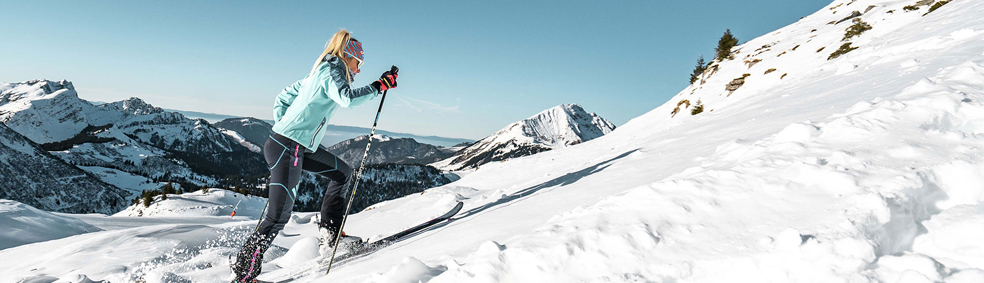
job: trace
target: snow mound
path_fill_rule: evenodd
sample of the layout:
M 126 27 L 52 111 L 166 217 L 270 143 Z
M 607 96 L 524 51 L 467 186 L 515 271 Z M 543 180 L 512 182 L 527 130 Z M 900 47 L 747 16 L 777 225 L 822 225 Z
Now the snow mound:
M 369 280 L 366 282 L 391 283 L 411 283 L 424 282 L 445 271 L 447 268 L 431 268 L 416 258 L 410 257 L 405 257 L 401 263 L 391 268 L 388 272 L 376 274 Z
M 975 205 L 965 205 L 954 207 L 934 216 L 930 220 L 923 223 L 929 232 L 916 238 L 913 247 L 914 251 L 931 256 L 946 266 L 961 269 L 975 268 L 984 270 L 984 242 L 980 241 L 984 238 L 984 203 L 979 202 Z
M 288 268 L 302 266 L 307 262 L 321 257 L 319 250 L 319 241 L 317 237 L 304 237 L 299 240 L 290 247 L 286 254 L 279 258 L 270 262 L 270 263 L 282 268 Z
M 228 281 L 229 273 L 228 257 L 236 251 L 252 228 L 239 221 L 224 223 L 216 219 L 188 218 L 180 223 L 178 219 L 107 217 L 84 215 L 79 217 L 105 225 L 106 230 L 1 250 L 0 262 L 3 266 L 3 282 L 214 282 Z M 276 258 L 280 249 L 275 247 L 268 252 L 267 257 Z
M 27 244 L 52 240 L 90 232 L 100 231 L 100 229 L 79 220 L 46 212 L 16 201 L 0 199 L 0 227 L 4 227 L 0 231 L 0 250 Z
M 155 196 L 150 206 L 146 206 L 141 202 L 130 206 L 124 210 L 113 215 L 131 217 L 152 216 L 156 217 L 165 216 L 179 216 L 183 217 L 202 216 L 230 216 L 237 204 L 236 217 L 242 216 L 256 218 L 261 214 L 267 200 L 266 198 L 245 195 L 221 189 L 210 189 L 181 194 L 168 194 L 167 200 L 161 200 L 161 196 Z

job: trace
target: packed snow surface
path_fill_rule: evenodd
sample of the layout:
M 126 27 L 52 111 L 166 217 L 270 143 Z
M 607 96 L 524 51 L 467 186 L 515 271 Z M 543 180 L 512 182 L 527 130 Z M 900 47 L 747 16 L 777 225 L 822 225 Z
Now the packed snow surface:
M 721 63 L 715 75 L 682 91 L 675 99 L 601 137 L 575 146 L 483 166 L 453 183 L 382 204 L 350 217 L 345 232 L 374 240 L 440 214 L 461 200 L 466 205 L 456 219 L 367 255 L 336 263 L 329 275 L 317 267 L 315 213 L 297 213 L 268 252 L 260 279 L 273 281 L 320 282 L 984 282 L 984 120 L 984 2 L 956 0 L 931 13 L 926 5 L 911 13 L 902 8 L 916 1 L 838 1 L 799 22 L 741 45 L 735 60 Z M 217 282 L 230 279 L 227 260 L 256 222 L 217 216 L 169 217 L 73 216 L 104 230 L 0 250 L 0 275 L 13 280 L 143 282 Z M 829 52 L 841 45 L 848 22 L 835 23 L 856 11 L 875 28 L 851 40 L 858 49 L 828 61 Z M 670 115 L 680 99 L 700 100 L 706 106 L 704 113 Z M 725 91 L 725 84 L 749 72 L 742 87 L 733 92 Z M 763 59 L 751 67 L 742 60 L 756 52 Z M 758 68 L 779 69 L 766 75 Z
M 100 229 L 72 217 L 58 215 L 40 210 L 12 200 L 0 200 L 0 227 L 4 227 L 0 231 L 0 250 L 25 244 L 52 240 L 85 233 L 100 231 Z

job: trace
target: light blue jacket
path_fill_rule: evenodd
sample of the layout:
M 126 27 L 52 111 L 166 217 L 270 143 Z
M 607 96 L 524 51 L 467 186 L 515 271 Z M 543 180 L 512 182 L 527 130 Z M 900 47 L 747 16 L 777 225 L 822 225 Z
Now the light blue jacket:
M 346 78 L 346 72 L 350 72 L 339 58 L 332 56 L 320 64 L 313 73 L 284 89 L 277 97 L 274 107 L 274 122 L 273 131 L 303 145 L 310 151 L 316 151 L 325 134 L 328 121 L 338 107 L 348 108 L 362 104 L 376 97 L 379 90 L 371 84 L 360 88 L 352 88 Z

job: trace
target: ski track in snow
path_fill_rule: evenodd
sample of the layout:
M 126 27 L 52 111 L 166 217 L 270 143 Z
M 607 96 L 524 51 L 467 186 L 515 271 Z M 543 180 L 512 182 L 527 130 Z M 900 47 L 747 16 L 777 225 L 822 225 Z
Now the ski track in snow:
M 984 19 L 984 3 L 957 0 L 924 17 L 925 9 L 907 13 L 901 9 L 913 1 L 838 1 L 795 24 L 740 45 L 740 53 L 704 83 L 689 87 L 668 103 L 599 138 L 574 146 L 507 161 L 487 164 L 451 184 L 411 196 L 374 205 L 372 209 L 351 216 L 345 231 L 371 239 L 414 225 L 464 200 L 465 207 L 454 220 L 368 255 L 343 262 L 328 275 L 306 271 L 316 266 L 316 213 L 296 213 L 266 256 L 262 280 L 283 280 L 300 273 L 299 282 L 984 282 L 984 163 Z M 256 219 L 254 213 L 231 219 L 205 210 L 194 217 L 135 217 L 56 214 L 76 218 L 102 230 L 0 250 L 0 274 L 16 281 L 29 277 L 41 282 L 86 282 L 104 280 L 111 282 L 215 282 L 229 279 L 228 256 L 235 252 Z M 876 27 L 852 41 L 859 49 L 828 62 L 825 57 L 838 46 L 846 24 L 826 24 L 875 4 L 862 18 Z M 668 115 L 681 98 L 702 99 L 708 110 L 699 115 Z M 753 73 L 742 88 L 729 94 L 722 86 L 743 73 Z M 749 68 L 741 60 L 765 44 L 773 46 L 760 54 L 766 59 Z M 147 209 L 162 212 L 193 206 L 170 199 Z M 217 190 L 210 202 L 228 206 L 232 200 Z M 243 211 L 263 210 L 257 201 Z M 762 75 L 765 68 L 781 68 L 771 75 Z M 828 51 L 815 52 L 822 44 Z

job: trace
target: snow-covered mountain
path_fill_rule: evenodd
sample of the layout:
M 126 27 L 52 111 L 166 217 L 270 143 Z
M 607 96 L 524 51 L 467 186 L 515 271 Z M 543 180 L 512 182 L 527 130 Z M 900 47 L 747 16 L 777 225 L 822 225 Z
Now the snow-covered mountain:
M 156 188 L 161 180 L 170 180 L 196 186 L 215 185 L 217 176 L 257 174 L 264 171 L 262 156 L 204 120 L 187 119 L 179 113 L 164 111 L 137 98 L 97 105 L 79 98 L 73 84 L 67 81 L 32 80 L 27 82 L 0 84 L 0 122 L 40 144 L 60 158 L 99 176 L 103 180 L 134 192 Z
M 224 130 L 223 132 L 237 140 L 245 146 L 256 152 L 261 152 L 266 141 L 272 133 L 272 125 L 265 121 L 250 117 L 241 117 L 237 118 L 228 118 L 212 124 L 216 127 Z
M 713 63 L 718 69 L 667 103 L 590 142 L 482 166 L 454 183 L 383 203 L 349 217 L 345 232 L 371 239 L 397 231 L 439 214 L 461 200 L 466 207 L 451 221 L 354 260 L 337 263 L 326 277 L 311 249 L 317 235 L 310 212 L 295 214 L 264 259 L 261 280 L 304 282 L 936 282 L 984 283 L 984 112 L 984 2 L 961 0 L 942 2 L 906 0 L 839 0 L 798 22 L 738 46 L 736 59 Z M 103 230 L 0 250 L 0 273 L 13 281 L 216 282 L 229 281 L 228 256 L 235 253 L 256 222 L 216 217 L 126 218 L 67 214 Z M 831 49 L 843 46 L 845 33 L 855 16 L 874 27 L 849 41 L 858 49 L 829 60 Z M 704 112 L 689 111 L 700 99 Z M 13 219 L 0 209 L 0 218 Z
M 580 106 L 576 104 L 563 104 L 558 106 L 545 110 L 531 117 L 509 125 L 494 134 L 460 150 L 453 156 L 442 161 L 435 163 L 434 166 L 447 170 L 456 170 L 468 168 L 476 168 L 482 164 L 530 155 L 553 149 L 571 146 L 603 136 L 615 129 L 615 125 L 594 113 L 588 113 Z
M 369 155 L 366 160 L 366 164 L 383 164 L 387 163 L 408 164 L 429 164 L 449 157 L 455 152 L 446 148 L 442 148 L 432 145 L 420 143 L 411 138 L 394 138 L 383 135 L 373 136 L 373 140 Z M 364 135 L 356 138 L 347 140 L 334 145 L 328 148 L 328 151 L 334 154 L 351 166 L 356 167 L 361 163 L 368 140 L 368 135 Z
M 89 125 L 104 125 L 123 116 L 123 112 L 103 112 L 98 107 L 79 99 L 72 83 L 64 80 L 59 82 L 44 80 L 33 80 L 19 83 L 6 83 L 0 84 L 0 121 L 21 134 L 38 143 L 46 143 L 62 141 L 72 137 Z
M 157 114 L 165 112 L 163 109 L 151 105 L 136 97 L 132 97 L 125 100 L 109 103 L 99 105 L 100 108 L 108 110 L 113 110 L 129 115 L 148 115 Z
M 112 213 L 123 209 L 127 203 L 128 193 L 115 186 L 105 183 L 91 174 L 65 162 L 50 154 L 37 144 L 0 123 L 0 199 L 16 200 L 44 210 L 73 213 Z

